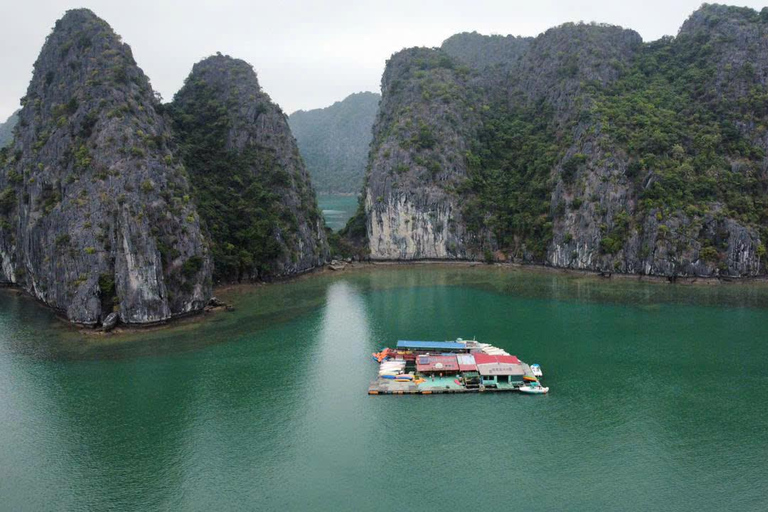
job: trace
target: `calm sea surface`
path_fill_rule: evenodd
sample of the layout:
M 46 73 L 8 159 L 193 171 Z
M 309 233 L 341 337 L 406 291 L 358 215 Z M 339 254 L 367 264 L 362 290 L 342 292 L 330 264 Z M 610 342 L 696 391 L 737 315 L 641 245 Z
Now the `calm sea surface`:
M 568 510 L 763 511 L 768 509 L 768 285 L 673 286 L 486 267 L 411 266 L 372 269 L 315 276 L 287 283 L 231 291 L 224 296 L 235 303 L 238 311 L 138 336 L 86 340 L 26 298 L 0 292 L 0 509 L 11 511 L 68 510 L 218 510 L 307 511 Z M 474 336 L 542 366 L 550 395 L 541 397 L 512 394 L 412 396 L 367 396 L 367 386 L 377 370 L 369 354 L 401 338 L 442 340 Z
M 328 226 L 334 231 L 338 231 L 345 226 L 347 222 L 354 214 L 357 208 L 358 202 L 358 198 L 353 195 L 339 196 L 341 195 L 318 195 L 318 205 L 322 212 Z

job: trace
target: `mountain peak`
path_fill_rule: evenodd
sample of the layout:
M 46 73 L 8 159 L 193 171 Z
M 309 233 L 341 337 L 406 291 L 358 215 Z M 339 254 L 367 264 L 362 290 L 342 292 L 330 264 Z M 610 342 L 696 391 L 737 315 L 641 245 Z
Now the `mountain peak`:
M 259 279 L 305 271 L 323 262 L 327 248 L 312 187 L 284 114 L 260 88 L 255 71 L 247 62 L 217 53 L 195 64 L 182 89 L 176 94 L 171 108 L 178 133 L 183 142 L 185 163 L 194 181 L 203 217 L 211 228 L 216 277 L 225 280 Z
M 13 217 L 15 229 L 0 232 L 0 257 L 4 263 L 0 278 L 23 287 L 40 300 L 61 311 L 74 322 L 96 325 L 112 312 L 117 312 L 124 323 L 150 323 L 202 309 L 210 294 L 210 263 L 195 206 L 182 200 L 189 188 L 184 170 L 176 158 L 171 135 L 164 118 L 156 110 L 157 103 L 148 80 L 134 60 L 130 49 L 107 23 L 85 8 L 67 12 L 56 24 L 41 51 L 21 110 L 12 156 L 0 179 L 5 195 L 15 199 L 3 213 Z

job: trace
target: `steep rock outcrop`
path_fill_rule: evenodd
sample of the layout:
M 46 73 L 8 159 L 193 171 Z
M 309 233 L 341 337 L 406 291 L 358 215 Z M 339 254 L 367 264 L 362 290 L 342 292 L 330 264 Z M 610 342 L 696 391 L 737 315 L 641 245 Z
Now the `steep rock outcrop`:
M 155 111 L 158 105 L 148 80 L 134 60 L 130 50 L 106 23 L 86 9 L 68 11 L 56 24 L 35 63 L 33 77 L 19 115 L 19 125 L 14 143 L 2 153 L 0 242 L 1 280 L 18 285 L 79 324 L 97 324 L 114 310 L 126 324 L 154 323 L 202 309 L 210 296 L 210 260 L 195 208 L 188 200 L 189 189 L 183 168 L 176 158 L 165 119 Z
M 479 120 L 473 101 L 472 91 L 467 85 L 471 72 L 457 71 L 451 58 L 440 50 L 418 48 L 399 52 L 389 61 L 382 79 L 382 100 L 375 125 L 369 163 L 370 170 L 365 191 L 365 206 L 370 253 L 373 259 L 469 258 L 469 238 L 461 212 L 460 196 L 455 188 L 467 178 L 466 153 L 475 135 Z
M 706 4 L 692 14 L 682 26 L 676 39 L 680 43 L 686 45 L 694 58 L 690 65 L 695 65 L 695 60 L 702 60 L 710 72 L 703 76 L 713 87 L 710 91 L 719 99 L 735 100 L 746 97 L 752 92 L 755 85 L 768 86 L 768 40 L 765 36 L 768 22 L 768 7 L 760 13 L 752 9 L 713 4 Z
M 515 81 L 509 93 L 523 95 L 532 102 L 544 101 L 553 107 L 558 121 L 568 122 L 581 111 L 588 109 L 590 90 L 603 87 L 618 79 L 623 67 L 627 65 L 642 47 L 642 37 L 634 31 L 607 25 L 570 23 L 548 30 L 531 42 L 515 73 Z
M 460 257 L 526 261 L 580 269 L 674 276 L 750 276 L 763 272 L 768 220 L 768 167 L 765 162 L 766 144 L 768 60 L 765 48 L 768 9 L 759 14 L 752 10 L 706 4 L 685 23 L 678 36 L 647 44 L 634 31 L 597 24 L 567 24 L 550 30 L 532 40 L 459 34 L 443 44 L 442 74 L 430 75 L 433 90 L 457 90 L 462 115 L 448 118 L 437 115 L 421 115 L 425 133 L 462 133 L 458 143 L 436 137 L 437 158 L 446 155 L 454 165 L 450 180 L 424 180 L 409 187 L 406 203 L 402 193 L 381 186 L 392 166 L 378 153 L 413 113 L 444 110 L 442 97 L 429 94 L 404 94 L 385 87 L 372 148 L 367 194 L 370 250 L 372 258 Z M 414 234 L 406 220 L 427 217 L 435 197 L 451 197 L 453 230 L 461 236 L 451 241 L 462 250 L 446 255 L 443 243 L 418 224 Z M 407 50 L 392 57 L 384 74 L 384 84 L 410 52 L 428 50 Z M 408 137 L 394 137 L 401 145 Z
M 590 100 L 598 106 L 587 111 L 578 136 L 562 161 L 557 173 L 559 178 L 552 196 L 555 230 L 547 261 L 555 266 L 673 276 L 755 275 L 761 272 L 761 259 L 765 251 L 760 235 L 759 206 L 766 191 L 765 144 L 755 130 L 757 118 L 766 116 L 753 99 L 765 93 L 765 71 L 744 72 L 748 70 L 764 70 L 768 60 L 759 57 L 767 27 L 754 10 L 706 4 L 684 24 L 677 38 L 666 38 L 638 49 L 631 60 L 617 65 L 616 84 L 594 88 Z M 571 173 L 562 171 L 570 163 Z
M 363 182 L 372 134 L 372 129 L 381 95 L 370 92 L 355 93 L 326 108 L 304 111 L 300 110 L 289 115 L 289 124 L 316 190 L 320 193 L 359 193 Z
M 323 221 L 317 206 L 314 192 L 285 115 L 261 88 L 253 68 L 246 62 L 219 54 L 197 63 L 170 107 L 177 133 L 182 144 L 184 160 L 193 184 L 194 196 L 211 237 L 216 278 L 223 281 L 265 279 L 299 273 L 323 264 L 329 255 Z

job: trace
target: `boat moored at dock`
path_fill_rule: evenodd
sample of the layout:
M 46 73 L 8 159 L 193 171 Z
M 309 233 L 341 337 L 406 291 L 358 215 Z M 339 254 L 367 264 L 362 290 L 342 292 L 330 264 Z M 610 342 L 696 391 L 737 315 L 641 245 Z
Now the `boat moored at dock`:
M 541 386 L 538 382 L 534 383 L 530 383 L 520 387 L 519 391 L 525 394 L 547 394 L 550 388 Z

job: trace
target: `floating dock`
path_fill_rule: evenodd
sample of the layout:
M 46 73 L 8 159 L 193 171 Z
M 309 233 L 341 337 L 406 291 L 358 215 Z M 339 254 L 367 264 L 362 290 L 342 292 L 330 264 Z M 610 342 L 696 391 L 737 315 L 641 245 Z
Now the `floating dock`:
M 378 378 L 372 381 L 368 390 L 369 395 L 441 394 L 454 393 L 509 392 L 521 392 L 531 394 L 546 394 L 550 388 L 543 387 L 539 380 L 541 373 L 538 365 L 531 366 L 503 350 L 488 344 L 459 339 L 453 342 L 414 341 L 400 340 L 395 349 L 385 349 L 373 355 L 373 359 L 380 365 Z

